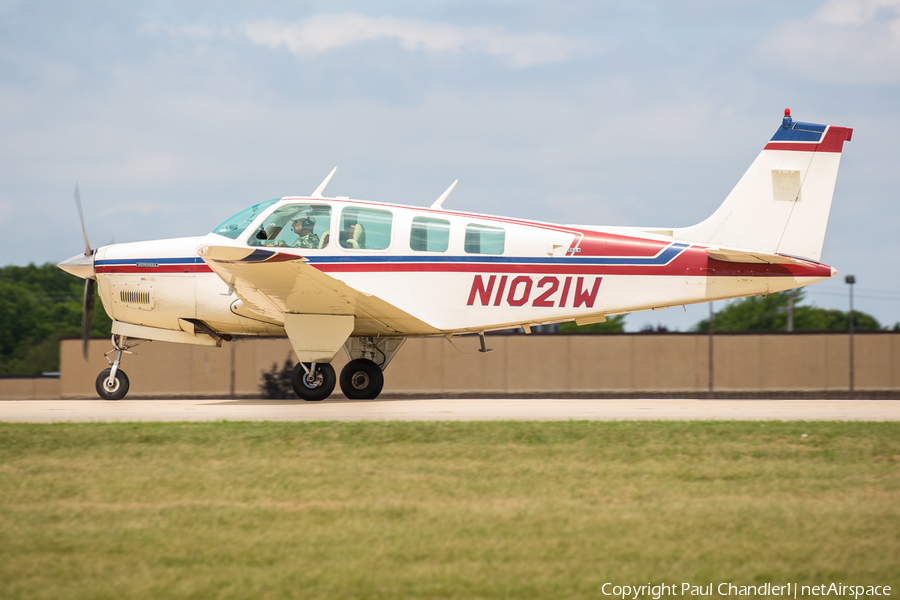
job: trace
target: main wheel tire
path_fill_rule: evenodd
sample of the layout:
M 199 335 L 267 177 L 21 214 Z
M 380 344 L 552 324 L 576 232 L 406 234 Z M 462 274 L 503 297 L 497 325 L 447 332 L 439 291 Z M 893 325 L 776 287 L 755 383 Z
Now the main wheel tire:
M 302 364 L 298 363 L 294 368 L 291 379 L 292 386 L 296 394 L 301 398 L 307 401 L 320 401 L 325 399 L 333 392 L 336 382 L 336 375 L 331 363 L 315 363 L 316 368 L 311 378 L 307 373 Z M 307 363 L 308 368 L 311 363 Z
M 117 370 L 115 378 L 111 386 L 107 381 L 111 372 L 110 368 L 101 371 L 95 382 L 95 388 L 99 396 L 106 400 L 119 400 L 127 394 L 130 384 L 129 379 L 123 370 Z
M 375 399 L 382 392 L 384 381 L 383 372 L 375 363 L 367 359 L 359 358 L 351 361 L 342 369 L 340 380 L 340 387 L 345 396 L 350 399 Z

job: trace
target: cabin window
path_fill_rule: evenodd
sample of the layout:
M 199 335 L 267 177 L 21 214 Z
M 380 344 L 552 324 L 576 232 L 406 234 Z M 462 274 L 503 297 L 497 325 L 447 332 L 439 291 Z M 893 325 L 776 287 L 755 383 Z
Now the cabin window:
M 446 220 L 426 217 L 415 217 L 412 222 L 412 226 L 410 236 L 410 250 L 417 251 L 444 252 L 449 248 L 450 222 Z
M 504 252 L 505 242 L 505 230 L 501 228 L 493 227 L 477 224 L 469 224 L 466 228 L 465 242 L 464 247 L 466 253 L 477 254 L 494 254 L 499 255 Z
M 392 213 L 386 210 L 363 208 L 354 206 L 345 208 L 341 214 L 341 221 L 339 233 L 339 242 L 342 247 L 352 249 L 385 250 L 391 245 Z
M 248 240 L 248 244 L 252 246 L 264 246 L 287 247 L 302 249 L 315 249 L 324 248 L 330 243 L 330 236 L 331 206 L 323 204 L 289 204 L 279 208 L 271 214 Z
M 266 209 L 279 200 L 277 199 L 272 199 L 252 206 L 234 215 L 218 226 L 213 231 L 213 233 L 232 239 L 237 239 L 256 218 Z

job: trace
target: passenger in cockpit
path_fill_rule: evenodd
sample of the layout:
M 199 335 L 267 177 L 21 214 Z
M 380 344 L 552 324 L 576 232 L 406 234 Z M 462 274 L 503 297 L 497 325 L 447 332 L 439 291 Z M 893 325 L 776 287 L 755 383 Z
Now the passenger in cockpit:
M 344 216 L 344 225 L 345 229 L 341 233 L 341 245 L 346 248 L 360 249 L 364 249 L 366 246 L 365 228 L 358 222 L 358 215 L 354 212 L 348 212 Z

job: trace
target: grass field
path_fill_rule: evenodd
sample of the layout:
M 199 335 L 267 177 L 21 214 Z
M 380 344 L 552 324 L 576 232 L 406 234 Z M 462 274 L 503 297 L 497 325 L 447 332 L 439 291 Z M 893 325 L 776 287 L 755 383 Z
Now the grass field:
M 896 598 L 900 585 L 900 423 L 699 422 L 372 422 L 368 423 L 0 424 L 0 598 L 555 598 L 602 598 L 602 584 L 676 583 L 757 585 L 763 583 L 891 585 Z

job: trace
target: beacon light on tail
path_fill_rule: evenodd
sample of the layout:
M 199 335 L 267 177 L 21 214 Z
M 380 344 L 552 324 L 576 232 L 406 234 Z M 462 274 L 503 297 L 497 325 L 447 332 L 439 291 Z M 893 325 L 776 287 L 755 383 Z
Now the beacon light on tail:
M 446 210 L 442 206 L 453 185 L 428 208 L 323 196 L 334 170 L 310 196 L 289 196 L 256 204 L 227 219 L 211 233 L 198 237 L 110 245 L 91 250 L 85 232 L 85 251 L 58 265 L 85 280 L 85 339 L 89 330 L 94 283 L 112 324 L 115 358 L 97 378 L 97 392 L 105 399 L 120 399 L 128 392 L 128 379 L 120 368 L 123 352 L 147 340 L 221 347 L 235 336 L 288 336 L 298 360 L 291 379 L 295 392 L 307 401 L 328 398 L 337 383 L 349 399 L 377 398 L 384 384 L 383 373 L 407 337 L 480 334 L 483 352 L 485 332 L 569 321 L 583 324 L 604 321 L 608 315 L 777 292 L 832 278 L 837 270 L 819 262 L 843 143 L 851 139 L 852 129 L 794 121 L 787 109 L 781 125 L 720 207 L 698 225 L 680 228 L 565 225 Z M 351 360 L 338 377 L 330 364 L 342 347 Z

